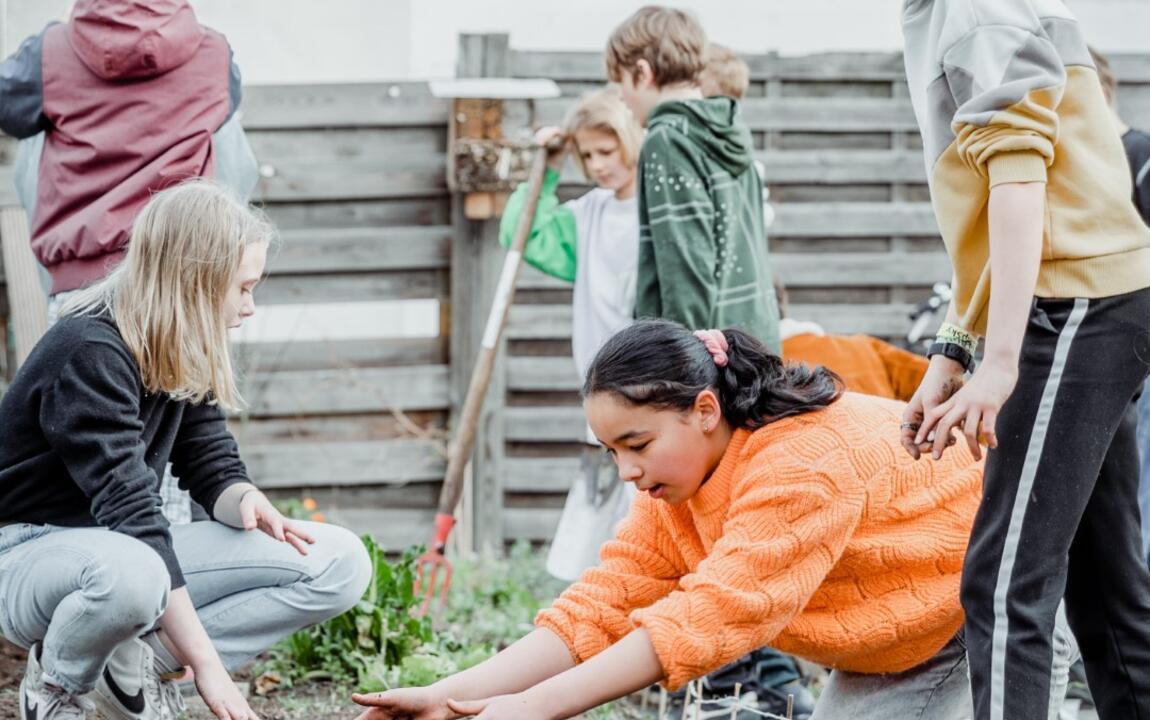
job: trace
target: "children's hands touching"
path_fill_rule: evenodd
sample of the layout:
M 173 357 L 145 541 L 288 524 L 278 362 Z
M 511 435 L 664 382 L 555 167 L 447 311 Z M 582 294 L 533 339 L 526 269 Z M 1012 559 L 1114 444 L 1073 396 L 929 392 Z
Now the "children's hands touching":
M 480 700 L 466 701 L 449 700 L 448 705 L 451 710 L 464 717 L 474 717 L 480 720 L 546 720 L 549 716 L 546 707 L 540 704 L 530 693 L 523 692 L 518 694 L 497 696 Z
M 307 545 L 314 544 L 316 540 L 297 523 L 285 518 L 259 489 L 251 489 L 241 497 L 239 510 L 244 530 L 258 529 L 277 540 L 291 544 L 302 555 L 308 555 Z
M 974 374 L 970 381 L 946 401 L 927 412 L 917 442 L 929 441 L 928 433 L 933 429 L 933 440 L 931 447 L 934 459 L 938 459 L 949 444 L 953 444 L 952 430 L 957 429 L 964 437 L 974 457 L 980 460 L 982 456 L 980 444 L 986 444 L 990 449 L 997 446 L 995 427 L 998 414 L 1012 392 L 1017 381 L 1017 369 L 994 363 L 984 363 Z
M 964 386 L 964 369 L 956 362 L 939 354 L 932 357 L 927 371 L 921 383 L 904 410 L 900 432 L 902 445 L 915 460 L 919 459 L 923 453 L 931 451 L 933 447 L 932 426 L 927 424 L 926 419 L 936 408 L 946 402 Z M 954 441 L 949 437 L 942 442 L 949 444 Z
M 565 162 L 567 153 L 569 148 L 567 135 L 560 128 L 552 126 L 545 126 L 536 131 L 534 138 L 536 143 L 546 148 L 548 153 L 547 165 L 557 172 L 560 172 Z
M 355 703 L 371 708 L 358 715 L 356 720 L 449 720 L 458 716 L 448 706 L 448 700 L 432 686 L 421 688 L 407 688 L 369 694 L 353 694 L 352 698 Z

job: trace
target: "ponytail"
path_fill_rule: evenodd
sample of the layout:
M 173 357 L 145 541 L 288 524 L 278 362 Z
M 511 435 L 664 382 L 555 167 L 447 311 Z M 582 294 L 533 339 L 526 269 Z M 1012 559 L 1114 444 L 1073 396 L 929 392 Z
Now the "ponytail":
M 634 405 L 685 411 L 692 407 L 701 391 L 712 388 L 717 394 L 724 417 L 733 428 L 757 429 L 782 418 L 822 409 L 837 400 L 844 387 L 836 374 L 824 367 L 809 368 L 800 364 L 787 364 L 754 337 L 740 330 L 726 329 L 722 333 L 727 342 L 727 362 L 720 368 L 704 342 L 683 326 L 669 321 L 647 320 L 638 322 L 622 330 L 606 342 L 593 361 L 582 390 L 583 397 L 602 392 L 612 393 Z

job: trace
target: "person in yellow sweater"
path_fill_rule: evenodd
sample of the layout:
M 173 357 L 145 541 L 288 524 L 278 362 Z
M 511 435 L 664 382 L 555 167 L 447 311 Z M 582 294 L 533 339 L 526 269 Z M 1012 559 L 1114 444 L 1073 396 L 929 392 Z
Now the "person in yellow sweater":
M 537 629 L 490 660 L 430 686 L 355 697 L 358 703 L 373 706 L 360 720 L 435 720 L 474 715 L 486 720 L 566 718 L 660 680 L 673 690 L 765 644 L 834 668 L 812 716 L 820 720 L 965 719 L 971 714 L 958 587 L 967 538 L 980 498 L 981 464 L 962 446 L 938 461 L 914 462 L 899 447 L 899 402 L 842 391 L 839 379 L 827 369 L 785 364 L 754 338 L 738 330 L 691 331 L 668 321 L 640 321 L 611 337 L 593 360 L 583 390 L 588 420 L 598 439 L 615 457 L 621 479 L 640 491 L 613 541 L 605 544 L 600 561 L 536 618 Z
M 1150 718 L 1150 572 L 1142 555 L 1137 493 L 1139 473 L 1134 400 L 1150 369 L 1150 232 L 1132 203 L 1133 179 L 1081 27 L 1061 0 L 903 0 L 902 23 L 909 94 L 920 126 L 932 204 L 954 269 L 952 306 L 930 352 L 931 364 L 906 413 L 903 441 L 915 458 L 927 450 L 937 459 L 956 435 L 978 457 L 989 446 L 982 504 L 972 531 L 961 590 L 977 720 L 1033 720 L 1050 694 L 1051 638 L 1061 602 L 1080 647 L 1100 718 Z M 980 335 L 985 336 L 983 357 L 975 371 L 972 357 Z

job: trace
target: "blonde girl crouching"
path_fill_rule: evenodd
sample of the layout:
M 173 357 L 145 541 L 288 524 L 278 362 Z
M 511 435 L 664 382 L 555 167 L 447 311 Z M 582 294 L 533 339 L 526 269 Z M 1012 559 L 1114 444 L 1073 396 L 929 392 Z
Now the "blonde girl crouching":
M 253 291 L 262 276 L 274 229 L 261 216 L 210 181 L 190 181 L 154 195 L 135 220 L 125 261 L 104 280 L 71 298 L 60 319 L 39 342 L 0 401 L 0 625 L 4 637 L 30 650 L 20 696 L 22 719 L 84 718 L 94 705 L 108 718 L 168 720 L 180 714 L 183 700 L 171 679 L 192 668 L 199 693 L 218 719 L 256 718 L 228 675 L 230 671 L 290 633 L 343 612 L 358 600 L 370 578 L 370 565 L 359 539 L 339 527 L 286 520 L 250 481 L 224 414 L 242 405 L 229 358 L 228 332 L 254 313 Z M 192 497 L 211 513 L 212 520 L 170 527 L 160 511 L 159 480 L 168 461 Z

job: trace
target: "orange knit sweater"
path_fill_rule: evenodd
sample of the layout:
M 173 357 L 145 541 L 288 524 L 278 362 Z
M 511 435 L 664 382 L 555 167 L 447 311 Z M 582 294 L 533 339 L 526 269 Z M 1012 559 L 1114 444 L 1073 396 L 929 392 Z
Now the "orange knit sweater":
M 901 403 L 848 392 L 828 409 L 778 421 L 754 432 L 736 431 L 716 471 L 689 502 L 676 507 L 640 494 L 613 540 L 603 547 L 600 566 L 591 569 L 536 618 L 536 624 L 560 635 L 578 663 L 600 652 L 639 626 L 647 629 L 672 690 L 765 644 L 834 668 L 867 673 L 900 672 L 931 658 L 956 634 L 962 622 L 958 583 L 969 533 L 980 498 L 982 469 L 962 443 L 951 448 L 939 462 L 910 459 L 898 442 Z

